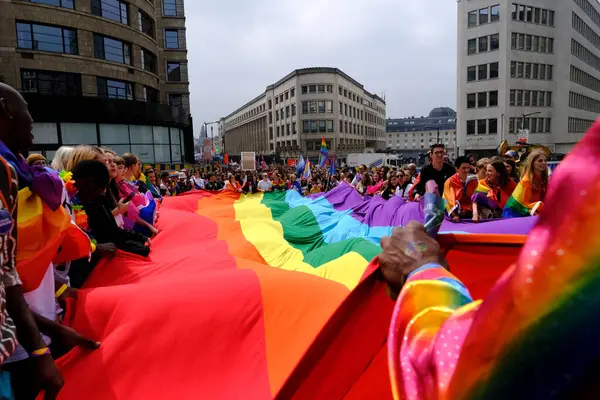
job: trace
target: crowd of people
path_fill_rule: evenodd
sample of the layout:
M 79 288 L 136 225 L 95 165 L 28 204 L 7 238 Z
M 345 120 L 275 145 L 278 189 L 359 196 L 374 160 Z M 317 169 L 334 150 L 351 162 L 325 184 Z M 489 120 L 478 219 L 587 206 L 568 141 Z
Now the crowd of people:
M 246 193 L 294 190 L 303 195 L 329 191 L 344 182 L 352 186 L 363 196 L 381 195 L 386 200 L 396 196 L 408 201 L 419 201 L 425 193 L 425 184 L 431 180 L 436 182 L 440 194 L 447 201 L 447 216 L 455 221 L 468 219 L 476 222 L 496 218 L 509 218 L 539 214 L 543 209 L 543 202 L 549 178 L 546 154 L 541 150 L 533 150 L 521 164 L 515 151 L 509 151 L 503 156 L 477 159 L 474 155 L 460 156 L 451 164 L 448 159 L 443 144 L 434 144 L 428 153 L 428 164 L 419 171 L 414 163 L 400 168 L 387 167 L 369 168 L 365 165 L 354 168 L 343 167 L 334 169 L 314 167 L 307 176 L 300 176 L 300 172 L 289 166 L 264 166 L 254 171 L 242 171 L 236 166 L 222 166 L 217 173 L 204 173 L 198 170 L 173 173 L 162 172 L 160 187 L 156 189 L 162 197 L 193 190 L 228 190 Z M 150 170 L 145 173 L 149 176 L 154 173 Z
M 453 166 L 446 162 L 444 145 L 433 145 L 429 154 L 431 162 L 418 172 L 415 164 L 400 168 L 370 169 L 363 165 L 357 168 L 313 168 L 307 176 L 301 176 L 295 167 L 279 165 L 265 166 L 254 171 L 243 171 L 236 165 L 213 166 L 213 172 L 205 172 L 204 168 L 167 172 L 146 168 L 135 154 L 116 154 L 112 149 L 86 145 L 59 148 L 52 161 L 39 154 L 24 156 L 32 144 L 32 120 L 23 97 L 9 86 L 0 84 L 0 206 L 0 261 L 0 398 L 34 399 L 42 389 L 50 400 L 55 397 L 64 383 L 53 360 L 78 345 L 93 351 L 101 344 L 60 323 L 67 302 L 77 302 L 77 291 L 86 281 L 100 259 L 114 256 L 118 250 L 147 258 L 151 250 L 153 237 L 159 233 L 157 226 L 160 205 L 164 198 L 198 190 L 234 192 L 248 194 L 262 192 L 294 190 L 303 195 L 329 191 L 343 182 L 354 187 L 363 196 L 399 197 L 407 201 L 419 201 L 429 180 L 434 180 L 448 203 L 447 215 L 454 220 L 469 218 L 477 222 L 481 219 L 535 214 L 541 212 L 548 179 L 545 153 L 532 152 L 520 172 L 513 155 L 477 160 L 473 157 L 458 157 Z M 63 255 L 46 266 L 35 287 L 24 290 L 17 268 L 19 241 L 32 239 L 17 237 L 17 223 L 27 211 L 18 207 L 22 193 L 37 199 L 52 213 L 64 212 L 85 239 L 85 252 L 64 261 L 65 247 L 57 246 L 55 252 Z

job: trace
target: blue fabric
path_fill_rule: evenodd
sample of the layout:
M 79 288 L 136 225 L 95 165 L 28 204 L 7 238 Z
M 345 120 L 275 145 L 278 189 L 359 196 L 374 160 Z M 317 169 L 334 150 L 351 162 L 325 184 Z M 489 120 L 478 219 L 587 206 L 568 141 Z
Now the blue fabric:
M 0 400 L 16 400 L 12 389 L 10 377 L 10 373 L 5 371 L 0 371 Z

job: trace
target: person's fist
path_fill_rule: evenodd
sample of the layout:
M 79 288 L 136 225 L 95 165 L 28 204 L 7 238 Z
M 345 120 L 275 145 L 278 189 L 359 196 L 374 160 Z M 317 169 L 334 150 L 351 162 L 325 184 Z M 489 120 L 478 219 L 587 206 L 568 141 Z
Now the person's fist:
M 420 267 L 429 263 L 444 264 L 444 259 L 439 245 L 436 240 L 430 237 L 426 232 L 423 225 L 415 221 L 411 221 L 405 228 L 399 227 L 394 229 L 391 236 L 382 238 L 381 245 L 383 250 L 379 258 L 379 262 L 382 274 L 391 291 L 390 295 L 394 298 L 398 295 L 408 276 L 411 272 Z

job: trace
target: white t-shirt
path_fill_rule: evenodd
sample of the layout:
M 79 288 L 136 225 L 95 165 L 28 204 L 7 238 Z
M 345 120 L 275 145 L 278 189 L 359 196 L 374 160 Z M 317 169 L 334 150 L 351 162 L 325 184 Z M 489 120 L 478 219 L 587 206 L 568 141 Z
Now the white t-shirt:
M 259 191 L 268 191 L 271 187 L 271 183 L 269 180 L 265 181 L 266 180 L 262 180 L 258 182 L 257 187 Z
M 57 315 L 57 308 L 55 296 L 54 267 L 51 262 L 38 288 L 23 295 L 24 299 L 32 311 L 40 315 L 53 321 L 56 321 Z M 15 351 L 4 363 L 8 363 L 20 361 L 28 358 L 29 356 L 26 350 L 20 345 L 18 345 Z M 42 336 L 47 345 L 51 344 L 51 339 L 43 334 Z

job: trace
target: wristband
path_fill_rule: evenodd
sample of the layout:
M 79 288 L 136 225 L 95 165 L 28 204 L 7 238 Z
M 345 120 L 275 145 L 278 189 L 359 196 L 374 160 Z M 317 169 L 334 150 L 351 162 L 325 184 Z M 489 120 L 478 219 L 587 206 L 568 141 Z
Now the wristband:
M 68 286 L 65 284 L 63 284 L 55 293 L 55 297 L 58 298 L 67 290 Z
M 91 252 L 92 253 L 94 253 L 96 250 L 96 245 L 92 242 L 90 242 Z
M 47 347 L 45 347 L 40 349 L 32 351 L 30 354 L 31 357 L 40 357 L 46 355 L 50 355 L 51 353 L 49 348 Z

